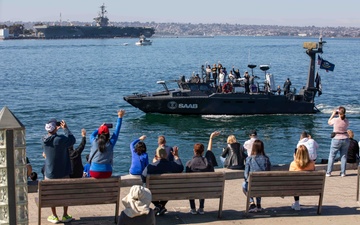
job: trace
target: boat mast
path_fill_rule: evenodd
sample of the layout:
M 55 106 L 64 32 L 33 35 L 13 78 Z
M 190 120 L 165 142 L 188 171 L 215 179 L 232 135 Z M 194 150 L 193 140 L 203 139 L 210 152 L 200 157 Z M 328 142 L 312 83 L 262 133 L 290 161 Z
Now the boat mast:
M 310 58 L 310 64 L 307 82 L 306 87 L 305 89 L 308 91 L 317 93 L 315 92 L 318 90 L 314 87 L 315 77 L 315 72 L 316 54 L 319 53 L 323 53 L 322 48 L 324 43 L 327 43 L 324 41 L 322 41 L 322 37 L 320 36 L 319 38 L 319 42 L 318 43 L 314 42 L 305 42 L 303 47 L 307 49 L 306 52 L 307 56 L 308 54 Z

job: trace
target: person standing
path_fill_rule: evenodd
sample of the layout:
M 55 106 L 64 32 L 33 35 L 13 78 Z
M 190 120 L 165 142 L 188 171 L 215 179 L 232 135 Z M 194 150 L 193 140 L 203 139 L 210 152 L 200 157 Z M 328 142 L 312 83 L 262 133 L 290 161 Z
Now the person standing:
M 310 157 L 306 146 L 302 144 L 297 147 L 297 151 L 294 155 L 294 161 L 292 161 L 289 167 L 289 171 L 314 171 L 315 169 L 315 163 Z M 299 196 L 294 196 L 294 199 L 296 201 L 292 204 L 291 208 L 297 211 L 301 209 L 301 207 L 299 201 Z
M 358 141 L 354 139 L 354 134 L 352 130 L 347 130 L 347 132 L 349 136 L 349 145 L 347 157 L 347 163 L 354 163 L 358 162 L 359 158 L 359 148 Z
M 250 77 L 247 70 L 246 72 L 245 70 L 244 76 L 245 80 L 244 84 L 245 88 L 245 93 L 248 93 L 246 94 L 250 93 Z
M 348 136 L 347 130 L 349 125 L 349 122 L 345 115 L 346 111 L 345 107 L 340 106 L 337 110 L 333 110 L 333 111 L 328 121 L 328 125 L 333 126 L 333 131 L 335 134 L 331 141 L 330 151 L 328 161 L 326 176 L 330 177 L 333 169 L 334 160 L 338 152 L 340 152 L 341 164 L 341 171 L 340 175 L 345 178 L 346 174 L 346 169 L 347 155 L 350 142 Z
M 75 150 L 73 145 L 68 149 L 70 157 L 72 172 L 70 175 L 70 178 L 79 178 L 83 177 L 83 175 L 84 167 L 83 167 L 81 155 L 85 147 L 86 143 L 86 130 L 84 129 L 81 130 L 82 139 L 80 144 Z
M 261 171 L 270 171 L 271 167 L 271 164 L 269 159 L 266 155 L 264 149 L 264 145 L 262 141 L 260 140 L 255 140 L 253 144 L 251 154 L 246 160 L 244 175 L 243 190 L 243 191 L 246 196 L 248 189 L 248 180 L 250 172 Z M 261 197 L 256 197 L 256 206 L 253 197 L 250 197 L 250 205 L 249 212 L 258 212 L 262 211 L 261 202 Z
M 200 143 L 196 143 L 193 148 L 194 154 L 193 158 L 186 163 L 186 165 L 185 169 L 186 173 L 195 172 L 214 172 L 214 167 L 213 162 L 210 156 L 208 153 L 212 151 L 212 139 L 220 134 L 217 130 L 210 135 L 208 147 L 207 154 L 203 158 L 204 149 L 204 145 Z M 194 199 L 190 199 L 189 201 L 190 205 L 190 213 L 194 215 L 199 214 L 203 215 L 204 213 L 204 207 L 205 199 L 199 199 L 199 207 L 197 211 L 196 210 L 195 200 Z
M 218 74 L 217 71 L 217 66 L 218 65 L 214 64 L 211 70 L 212 70 L 212 75 L 214 82 L 215 88 L 217 85 Z
M 68 149 L 71 146 L 75 144 L 76 140 L 74 136 L 70 131 L 65 121 L 63 120 L 57 123 L 56 119 L 52 119 L 45 124 L 45 129 L 48 133 L 44 136 L 42 140 L 42 144 L 44 151 L 44 155 L 46 155 L 45 162 L 45 179 L 55 179 L 68 178 L 71 173 L 71 164 Z M 47 219 L 50 223 L 59 223 L 60 221 L 57 215 L 55 207 L 51 207 L 52 213 Z M 69 222 L 73 219 L 72 216 L 67 213 L 69 207 L 63 206 L 64 210 L 62 220 L 62 222 Z M 57 132 L 61 127 L 64 131 L 64 135 L 58 135 Z
M 111 137 L 110 136 L 109 127 L 105 124 L 103 124 L 91 134 L 90 139 L 91 146 L 90 155 L 90 176 L 96 178 L 106 178 L 111 177 L 112 173 L 113 157 L 113 150 L 116 143 L 119 135 L 123 117 L 126 112 L 122 109 L 117 112 L 118 116 L 117 123 L 114 131 Z
M 287 78 L 287 79 L 284 83 L 283 87 L 284 91 L 284 95 L 286 95 L 291 92 L 290 91 L 291 82 L 289 78 Z

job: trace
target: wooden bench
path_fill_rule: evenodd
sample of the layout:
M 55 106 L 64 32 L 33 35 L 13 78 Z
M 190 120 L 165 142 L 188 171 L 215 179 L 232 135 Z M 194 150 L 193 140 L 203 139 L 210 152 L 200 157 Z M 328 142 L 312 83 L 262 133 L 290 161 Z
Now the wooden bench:
M 60 179 L 43 180 L 38 182 L 38 198 L 35 198 L 35 201 L 38 206 L 38 224 L 41 225 L 41 208 L 49 207 L 70 206 L 105 204 L 115 204 L 115 223 L 117 223 L 119 212 L 120 191 L 121 177 L 112 177 L 104 179 L 86 178 Z
M 152 196 L 152 201 L 184 200 L 197 199 L 210 199 L 219 198 L 219 204 L 218 217 L 220 218 L 222 214 L 223 199 L 224 195 L 225 179 L 225 172 L 202 172 L 200 173 L 170 173 L 158 175 L 148 175 L 146 181 L 146 186 L 151 190 Z
M 322 205 L 324 188 L 325 184 L 325 171 L 263 171 L 261 172 L 250 172 L 248 183 L 248 191 L 247 196 L 246 209 L 245 214 L 247 214 L 249 209 L 249 203 L 250 197 L 274 197 L 297 196 L 319 196 L 317 214 L 321 214 L 321 209 Z

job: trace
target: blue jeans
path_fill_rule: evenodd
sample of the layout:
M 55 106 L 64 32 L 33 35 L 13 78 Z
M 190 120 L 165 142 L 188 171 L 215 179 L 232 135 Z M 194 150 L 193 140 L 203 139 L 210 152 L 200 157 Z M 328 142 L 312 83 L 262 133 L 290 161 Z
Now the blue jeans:
M 248 182 L 243 182 L 242 189 L 243 187 L 243 192 L 246 196 L 248 189 Z M 256 197 L 256 204 L 259 206 L 261 203 L 261 197 Z M 250 203 L 253 204 L 254 202 L 254 201 L 253 197 L 250 197 Z
M 350 143 L 348 138 L 346 139 L 335 139 L 333 138 L 331 142 L 330 151 L 328 160 L 327 173 L 329 174 L 332 172 L 333 168 L 334 160 L 338 152 L 340 151 L 341 165 L 341 174 L 345 174 L 346 169 L 347 155 L 349 144 Z

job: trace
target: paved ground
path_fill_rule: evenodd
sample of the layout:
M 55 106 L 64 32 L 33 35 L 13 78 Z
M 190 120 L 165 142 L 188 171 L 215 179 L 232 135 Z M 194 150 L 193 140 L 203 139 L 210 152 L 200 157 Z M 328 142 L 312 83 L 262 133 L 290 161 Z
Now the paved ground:
M 242 179 L 227 180 L 225 186 L 225 195 L 223 209 L 223 215 L 221 219 L 217 219 L 218 200 L 214 199 L 209 199 L 205 201 L 205 215 L 191 215 L 189 212 L 189 202 L 180 200 L 178 201 L 169 201 L 167 205 L 168 212 L 164 216 L 156 217 L 158 225 L 183 224 L 192 224 L 201 225 L 205 224 L 224 225 L 242 224 L 246 225 L 263 224 L 267 224 L 286 225 L 291 224 L 302 225 L 321 224 L 352 225 L 359 224 L 360 218 L 360 204 L 356 200 L 356 192 L 357 170 L 347 170 L 347 177 L 340 177 L 338 171 L 333 171 L 333 177 L 326 177 L 325 191 L 321 216 L 316 214 L 318 199 L 317 197 L 300 197 L 300 202 L 302 206 L 302 211 L 293 211 L 290 207 L 293 202 L 293 197 L 279 198 L 281 197 L 265 198 L 262 199 L 262 207 L 266 209 L 263 212 L 250 214 L 248 218 L 244 216 L 245 204 L 245 197 L 241 189 Z M 69 207 L 69 213 L 76 219 L 68 224 L 79 225 L 97 224 L 110 225 L 114 225 L 114 205 L 97 205 L 91 206 Z M 29 193 L 29 224 L 37 224 L 37 207 L 34 200 L 38 193 Z M 42 210 L 42 224 L 51 224 L 45 219 L 52 213 L 48 207 Z M 130 188 L 121 188 L 121 198 L 125 196 L 128 192 Z M 62 209 L 58 207 L 58 214 L 62 215 Z M 121 205 L 120 210 L 124 207 Z

